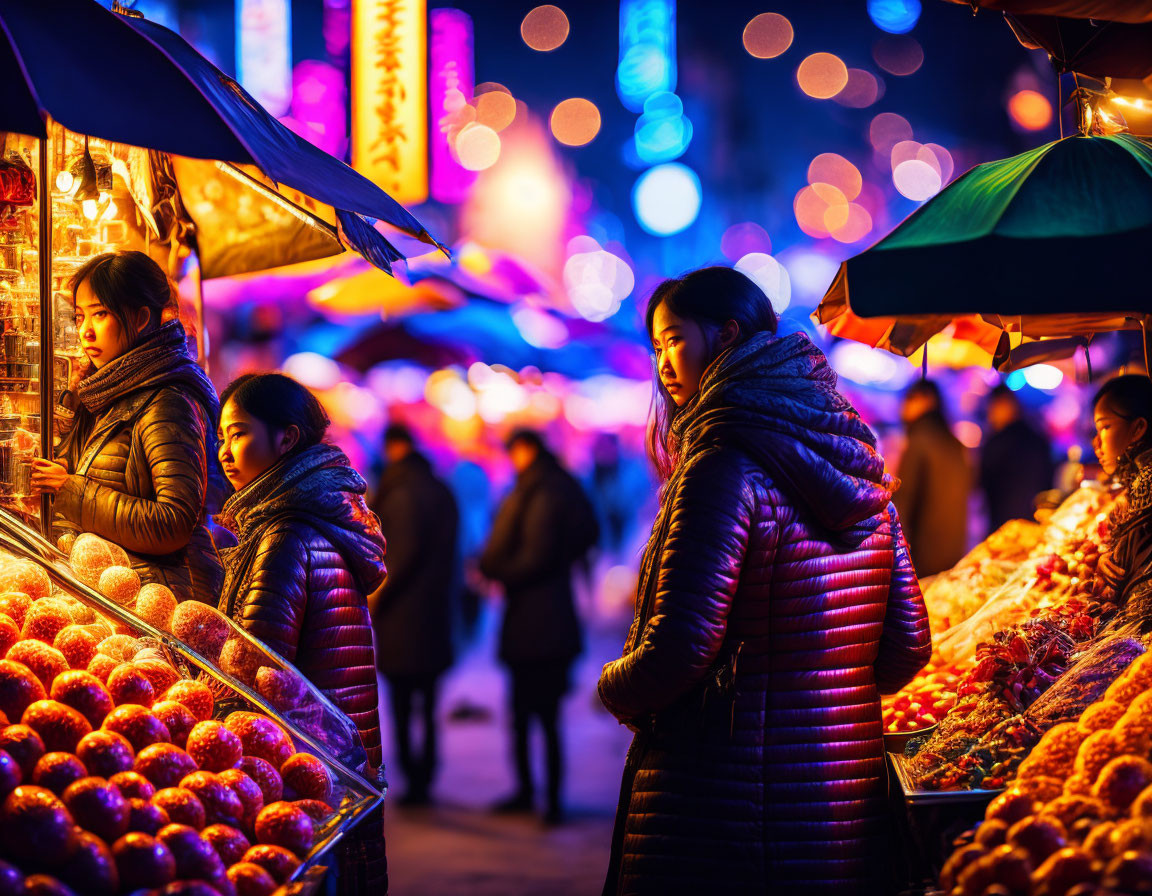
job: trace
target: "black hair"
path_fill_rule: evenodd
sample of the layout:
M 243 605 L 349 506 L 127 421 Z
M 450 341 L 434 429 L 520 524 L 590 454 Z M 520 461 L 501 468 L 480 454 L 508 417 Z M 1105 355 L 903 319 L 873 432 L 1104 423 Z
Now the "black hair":
M 149 316 L 148 330 L 159 325 L 165 311 L 175 307 L 175 295 L 170 280 L 160 265 L 144 252 L 135 250 L 124 250 L 97 255 L 89 259 L 72 277 L 69 284 L 75 306 L 77 290 L 87 281 L 95 296 L 119 323 L 126 333 L 135 336 L 135 327 L 131 320 L 140 309 L 147 309 Z
M 521 428 L 513 431 L 507 439 L 505 445 L 507 450 L 511 450 L 516 444 L 525 444 L 532 447 L 541 453 L 547 453 L 548 449 L 541 435 L 537 432 L 533 430 L 525 428 Z
M 778 324 L 778 317 L 768 297 L 758 285 L 744 274 L 730 267 L 708 266 L 665 281 L 658 285 L 649 297 L 645 317 L 646 332 L 651 339 L 655 310 L 663 303 L 678 317 L 695 322 L 710 336 L 717 332 L 729 321 L 734 321 L 739 328 L 736 344 L 742 343 L 760 333 L 776 333 Z M 675 448 L 669 444 L 671 425 L 679 409 L 661 382 L 658 370 L 654 369 L 652 406 L 649 418 L 647 437 L 648 454 L 664 481 L 670 476 L 675 463 Z M 710 362 L 721 352 L 717 342 Z
M 387 426 L 384 432 L 383 440 L 385 444 L 400 442 L 414 447 L 415 441 L 411 430 L 404 424 L 395 423 Z
M 1144 419 L 1152 433 L 1152 379 L 1142 374 L 1126 374 L 1109 379 L 1097 392 L 1092 401 L 1091 407 L 1095 410 L 1102 402 L 1106 402 L 1107 408 L 1117 416 L 1129 422 L 1138 419 Z
M 302 451 L 319 444 L 325 436 L 330 420 L 317 398 L 305 387 L 292 378 L 280 373 L 244 374 L 231 382 L 222 393 L 220 403 L 221 413 L 230 400 L 235 401 L 239 408 L 265 425 L 273 432 L 283 433 L 291 426 L 296 426 L 300 436 L 292 452 Z

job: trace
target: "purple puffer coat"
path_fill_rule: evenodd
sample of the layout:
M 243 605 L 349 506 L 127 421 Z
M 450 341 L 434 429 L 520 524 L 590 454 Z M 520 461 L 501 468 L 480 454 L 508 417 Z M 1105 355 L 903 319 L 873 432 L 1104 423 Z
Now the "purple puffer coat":
M 598 690 L 605 707 L 640 731 L 629 754 L 606 893 L 869 893 L 880 889 L 888 860 L 886 788 L 879 695 L 906 684 L 930 657 L 931 644 L 925 607 L 891 499 L 893 484 L 868 429 L 835 388 L 835 377 L 822 354 L 802 333 L 780 338 L 762 335 L 724 353 L 706 372 L 698 398 L 675 419 L 680 461 L 666 489 L 642 570 L 638 611 L 622 658 L 604 667 Z

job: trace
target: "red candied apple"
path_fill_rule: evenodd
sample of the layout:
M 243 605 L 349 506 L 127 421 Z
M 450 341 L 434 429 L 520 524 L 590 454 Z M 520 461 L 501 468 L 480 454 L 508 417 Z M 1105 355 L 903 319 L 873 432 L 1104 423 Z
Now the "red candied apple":
M 127 833 L 130 817 L 130 807 L 117 788 L 102 777 L 87 777 L 74 782 L 64 792 L 62 800 L 74 819 L 75 823 L 110 843 Z
M 52 682 L 57 675 L 69 670 L 68 662 L 60 651 L 40 641 L 26 639 L 17 642 L 9 651 L 4 660 L 23 664 L 38 678 L 46 691 L 50 689 Z
M 73 624 L 71 616 L 65 607 L 59 603 L 43 600 L 33 603 L 27 613 L 21 630 L 22 638 L 33 639 L 51 645 L 59 632 Z
M 9 719 L 19 719 L 27 707 L 38 700 L 44 699 L 47 695 L 47 690 L 33 671 L 23 664 L 4 658 L 0 663 L 0 711 Z
M 1152 818 L 1152 783 L 1145 787 L 1133 802 L 1129 810 L 1130 814 L 1133 819 L 1146 818 Z
M 327 818 L 335 813 L 334 807 L 327 802 L 314 799 L 299 799 L 293 801 L 293 805 L 297 806 L 307 813 L 314 822 L 320 822 Z
M 117 604 L 127 607 L 133 607 L 141 586 L 139 575 L 129 566 L 113 566 L 104 570 L 100 575 L 97 587 L 101 594 Z
M 306 753 L 297 753 L 290 757 L 281 767 L 280 772 L 284 785 L 285 799 L 308 799 L 328 802 L 331 798 L 333 784 L 327 768 L 317 757 Z
M 0 612 L 12 620 L 17 627 L 22 627 L 28 610 L 32 603 L 32 599 L 26 593 L 9 591 L 0 594 Z
M 110 896 L 119 890 L 119 876 L 113 855 L 104 840 L 89 831 L 79 831 L 76 836 L 76 845 L 63 868 L 61 874 L 66 883 L 83 893 L 95 896 Z
M 314 837 L 314 826 L 311 818 L 300 808 L 290 803 L 282 801 L 267 805 L 257 816 L 255 831 L 258 841 L 281 846 L 302 856 L 311 848 Z
M 241 823 L 243 815 L 243 806 L 238 796 L 222 781 L 214 773 L 207 771 L 195 771 L 188 775 L 180 782 L 180 786 L 192 792 L 197 796 L 204 807 L 207 824 L 226 824 L 237 826 Z
M 299 707 L 303 701 L 306 693 L 306 686 L 303 678 L 295 672 L 263 666 L 258 669 L 256 676 L 256 690 L 262 696 L 276 709 L 283 712 Z
M 118 773 L 131 770 L 135 759 L 134 752 L 128 740 L 118 733 L 100 728 L 91 732 L 83 737 L 77 745 L 76 756 L 83 763 L 89 774 L 105 778 L 111 778 Z
M 139 644 L 136 638 L 129 634 L 120 633 L 108 636 L 98 644 L 98 652 L 108 656 L 120 662 L 127 662 L 131 660 L 139 649 Z
M 256 864 L 265 869 L 277 884 L 284 884 L 292 873 L 300 864 L 299 859 L 290 851 L 282 847 L 270 844 L 257 844 L 250 848 L 243 857 L 241 861 Z
M 224 722 L 225 727 L 238 735 L 242 743 L 244 755 L 265 759 L 278 769 L 296 752 L 291 740 L 281 726 L 265 716 L 255 713 L 239 711 L 228 715 Z
M 266 870 L 260 866 L 252 863 L 240 862 L 228 868 L 227 874 L 229 879 L 235 887 L 237 896 L 270 896 L 276 889 L 276 882 Z
M 102 653 L 98 653 L 88 664 L 87 671 L 100 680 L 102 684 L 106 685 L 110 674 L 120 665 L 120 661 Z
M 37 862 L 55 861 L 69 853 L 74 843 L 74 822 L 61 800 L 49 790 L 35 786 L 23 785 L 14 789 L 6 798 L 0 810 L 0 829 L 3 833 L 3 845 L 8 855 Z
M 227 619 L 212 607 L 194 600 L 181 602 L 175 609 L 172 620 L 172 634 L 213 663 L 217 661 L 224 643 L 230 632 L 230 625 Z
M 1131 849 L 1146 851 L 1152 851 L 1152 824 L 1143 819 L 1129 819 L 1117 823 L 1109 836 L 1108 845 L 1108 850 L 1113 857 Z
M 208 881 L 225 872 L 225 866 L 211 844 L 201 836 L 200 832 L 186 825 L 170 824 L 164 828 L 155 836 L 167 846 L 175 859 L 177 876 L 181 878 L 198 879 Z
M 30 778 L 36 764 L 46 751 L 43 741 L 35 730 L 23 724 L 12 724 L 0 730 L 0 749 L 4 750 L 16 760 L 25 778 Z
M 992 819 L 981 822 L 977 828 L 974 841 L 990 851 L 1005 842 L 1008 829 L 1007 823 L 999 819 Z
M 112 848 L 123 890 L 129 891 L 142 888 L 163 887 L 175 878 L 175 861 L 167 847 L 152 836 L 138 832 L 130 832 L 116 841 Z
M 0 800 L 22 783 L 23 773 L 17 761 L 5 750 L 0 749 Z M 0 896 L 3 896 L 3 889 L 0 885 Z
M 69 670 L 57 676 L 51 686 L 51 699 L 71 707 L 84 716 L 92 727 L 100 726 L 114 707 L 112 698 L 99 679 L 91 673 L 81 670 Z
M 6 615 L 0 614 L 0 658 L 4 657 L 8 651 L 20 638 L 20 630 L 13 620 Z
M 162 584 L 152 583 L 142 586 L 136 599 L 136 613 L 146 622 L 156 628 L 169 632 L 172 626 L 172 618 L 177 606 L 177 601 L 172 591 Z
M 1152 763 L 1145 759 L 1137 756 L 1122 756 L 1108 762 L 1101 771 L 1093 789 L 1093 795 L 1119 811 L 1126 812 L 1142 791 L 1152 783 Z
M 225 865 L 230 866 L 240 861 L 245 852 L 249 849 L 251 845 L 247 838 L 236 828 L 225 824 L 216 824 L 207 827 L 201 832 L 203 837 L 211 843 Z
M 104 720 L 101 727 L 119 733 L 126 737 L 137 753 L 150 744 L 170 741 L 170 735 L 163 723 L 145 708 L 136 704 L 126 704 L 113 710 Z
M 72 669 L 85 670 L 97 653 L 98 639 L 82 625 L 71 624 L 62 629 L 55 637 L 51 644 L 62 653 Z
M 279 773 L 274 766 L 266 760 L 251 756 L 244 756 L 237 765 L 237 769 L 249 776 L 259 787 L 263 795 L 264 803 L 268 804 L 279 801 L 283 798 L 283 784 Z
M 153 804 L 161 807 L 167 812 L 172 822 L 188 825 L 198 830 L 204 828 L 206 823 L 206 815 L 204 807 L 199 799 L 194 793 L 183 787 L 173 787 L 158 790 L 152 799 Z
M 63 751 L 74 753 L 81 738 L 92 731 L 92 726 L 82 714 L 68 705 L 50 699 L 37 701 L 27 708 L 21 718 L 21 723 L 27 725 L 37 731 L 43 742 L 47 751 Z
M 184 777 L 198 769 L 194 759 L 182 749 L 170 743 L 156 743 L 143 748 L 135 759 L 134 770 L 149 780 L 157 789 L 161 789 L 178 786 Z
M 24 875 L 16 866 L 4 861 L 0 860 L 0 896 L 22 896 L 24 889 Z
M 214 698 L 211 690 L 203 682 L 184 679 L 172 685 L 162 696 L 162 700 L 176 702 L 185 706 L 198 721 L 205 721 L 211 718 L 214 708 Z
M 161 659 L 144 658 L 145 651 L 141 651 L 132 662 L 134 666 L 147 677 L 157 698 L 164 693 L 174 684 L 180 680 L 180 675 L 170 664 Z
M 188 735 L 186 748 L 201 769 L 214 772 L 234 767 L 243 756 L 244 750 L 240 737 L 218 722 L 213 720 L 198 722 Z
M 51 596 L 51 581 L 46 571 L 37 563 L 27 560 L 6 561 L 0 567 L 0 592 L 17 592 L 25 594 L 34 601 Z
M 39 759 L 33 770 L 30 783 L 49 790 L 59 796 L 74 782 L 88 776 L 88 770 L 77 757 L 68 752 L 47 752 Z
M 191 879 L 193 880 L 184 879 L 175 881 L 160 890 L 155 890 L 148 896 L 225 896 L 219 889 L 202 880 Z
M 173 744 L 185 748 L 190 731 L 197 724 L 197 720 L 190 710 L 182 704 L 169 700 L 164 700 L 154 704 L 151 711 L 169 730 Z
M 76 896 L 76 892 L 58 878 L 45 874 L 37 874 L 26 877 L 22 896 Z
M 1032 876 L 1035 890 L 1040 891 L 1042 887 L 1047 887 L 1050 892 L 1065 893 L 1079 883 L 1096 882 L 1097 872 L 1090 857 L 1076 847 L 1065 847 L 1054 853 L 1034 871 Z
M 1122 853 L 1111 860 L 1105 869 L 1101 882 L 1105 889 L 1128 893 L 1147 893 L 1152 887 L 1152 854 L 1131 850 Z
M 118 788 L 126 800 L 137 799 L 149 801 L 156 791 L 155 786 L 140 774 L 134 771 L 122 771 L 110 776 L 109 781 Z
M 148 677 L 131 663 L 123 663 L 112 672 L 108 679 L 108 690 L 116 705 L 134 704 L 150 708 L 155 701 L 155 693 Z
M 233 634 L 225 643 L 221 649 L 219 663 L 220 669 L 237 680 L 249 686 L 254 685 L 258 670 L 266 660 L 264 653 L 240 634 Z
M 77 537 L 70 552 L 69 561 L 76 576 L 85 584 L 97 589 L 101 573 L 110 566 L 130 566 L 128 556 L 121 547 L 90 533 L 83 533 Z
M 252 778 L 241 770 L 234 768 L 225 770 L 219 773 L 218 778 L 235 793 L 240 801 L 243 810 L 242 819 L 248 827 L 254 824 L 256 816 L 264 805 L 264 796 L 260 788 Z
M 153 836 L 166 826 L 171 823 L 171 819 L 164 808 L 142 798 L 130 798 L 128 802 L 130 811 L 129 820 L 129 830 L 148 834 Z

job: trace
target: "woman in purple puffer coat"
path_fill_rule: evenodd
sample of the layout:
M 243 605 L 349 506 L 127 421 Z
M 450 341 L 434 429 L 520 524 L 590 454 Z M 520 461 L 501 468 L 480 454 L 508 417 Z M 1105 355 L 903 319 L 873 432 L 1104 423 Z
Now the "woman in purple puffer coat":
M 888 860 L 886 788 L 880 696 L 906 684 L 929 658 L 931 647 L 926 610 L 891 498 L 896 483 L 886 471 L 871 432 L 835 387 L 836 378 L 823 355 L 803 333 L 776 336 L 776 316 L 762 290 L 734 269 L 712 267 L 664 283 L 652 294 L 646 315 L 660 381 L 649 446 L 665 481 L 660 510 L 642 564 L 636 615 L 622 657 L 604 667 L 598 689 L 605 707 L 638 732 L 627 759 L 605 894 L 883 893 Z

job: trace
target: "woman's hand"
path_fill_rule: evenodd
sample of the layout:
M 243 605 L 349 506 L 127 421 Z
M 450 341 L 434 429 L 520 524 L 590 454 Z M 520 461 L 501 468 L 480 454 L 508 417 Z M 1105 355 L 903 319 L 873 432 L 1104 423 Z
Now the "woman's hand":
M 67 468 L 55 462 L 40 458 L 36 458 L 31 461 L 32 468 L 30 480 L 32 490 L 34 494 L 48 494 L 55 495 L 68 479 L 69 474 Z

